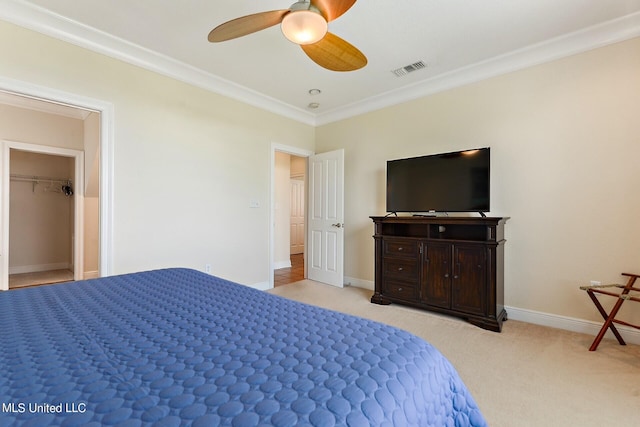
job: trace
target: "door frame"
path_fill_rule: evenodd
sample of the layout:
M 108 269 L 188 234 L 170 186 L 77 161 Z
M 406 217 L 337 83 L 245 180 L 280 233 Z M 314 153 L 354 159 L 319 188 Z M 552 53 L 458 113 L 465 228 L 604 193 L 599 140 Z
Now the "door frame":
M 300 157 L 307 158 L 315 154 L 313 151 L 277 143 L 272 143 L 270 149 L 270 196 L 269 231 L 269 279 L 267 289 L 274 289 L 274 275 L 275 267 L 274 263 L 275 241 L 275 160 L 276 152 L 280 152 Z M 305 202 L 305 246 L 306 248 L 307 217 L 308 213 L 307 202 Z M 305 199 L 308 199 L 308 182 L 305 178 Z M 306 268 L 307 264 L 306 259 L 307 254 L 305 249 L 304 256 L 305 271 L 304 275 L 306 279 Z M 308 171 L 308 161 L 306 168 Z
M 3 140 L 2 145 L 2 176 L 0 180 L 2 184 L 2 233 L 0 234 L 2 242 L 2 275 L 0 285 L 0 290 L 9 290 L 9 244 L 11 237 L 9 232 L 10 224 L 10 154 L 11 149 L 27 152 L 65 157 L 74 159 L 74 177 L 73 181 L 75 189 L 74 200 L 73 254 L 74 280 L 83 280 L 84 270 L 84 152 L 79 150 Z
M 30 83 L 0 76 L 0 91 L 6 92 L 26 97 L 100 113 L 100 180 L 99 185 L 100 189 L 99 200 L 99 245 L 100 251 L 98 268 L 100 277 L 108 276 L 113 273 L 113 186 L 114 170 L 113 166 L 114 134 L 114 107 L 112 103 L 105 101 Z M 0 229 L 4 228 L 4 223 Z

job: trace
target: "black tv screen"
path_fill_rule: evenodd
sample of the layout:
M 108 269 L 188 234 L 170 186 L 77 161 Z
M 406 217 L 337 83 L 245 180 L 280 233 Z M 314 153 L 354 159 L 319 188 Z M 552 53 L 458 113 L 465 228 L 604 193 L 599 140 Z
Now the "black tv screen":
M 488 212 L 490 208 L 490 147 L 470 150 L 387 161 L 387 179 L 386 208 L 387 212 L 402 212 L 421 213 L 433 211 L 438 212 Z

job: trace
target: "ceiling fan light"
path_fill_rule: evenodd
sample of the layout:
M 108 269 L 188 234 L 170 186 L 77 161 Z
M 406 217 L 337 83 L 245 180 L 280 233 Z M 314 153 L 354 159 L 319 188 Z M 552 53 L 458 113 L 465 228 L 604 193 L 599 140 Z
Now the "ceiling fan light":
M 328 24 L 324 17 L 318 13 L 311 10 L 300 10 L 298 11 L 293 11 L 287 14 L 282 21 L 281 25 L 281 29 L 286 38 L 294 43 L 302 45 L 311 44 L 318 42 L 324 37 L 328 30 Z

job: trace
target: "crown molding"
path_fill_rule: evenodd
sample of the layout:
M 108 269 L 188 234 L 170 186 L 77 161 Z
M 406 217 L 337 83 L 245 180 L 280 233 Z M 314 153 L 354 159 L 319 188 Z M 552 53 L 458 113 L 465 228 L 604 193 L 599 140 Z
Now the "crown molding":
M 551 61 L 640 36 L 640 12 L 635 13 L 483 61 L 410 85 L 321 113 L 313 114 L 184 63 L 82 24 L 22 0 L 0 0 L 0 19 L 149 70 L 303 123 L 314 126 L 319 126 L 402 103 L 486 79 Z
M 128 63 L 207 90 L 309 125 L 315 125 L 314 115 L 310 113 L 220 77 L 151 50 L 147 49 L 62 16 L 23 0 L 0 0 L 0 19 L 14 24 L 117 59 Z
M 316 126 L 330 123 L 406 102 L 483 80 L 556 60 L 640 36 L 640 11 L 622 17 L 520 49 L 443 74 L 419 82 L 322 113 L 316 115 Z

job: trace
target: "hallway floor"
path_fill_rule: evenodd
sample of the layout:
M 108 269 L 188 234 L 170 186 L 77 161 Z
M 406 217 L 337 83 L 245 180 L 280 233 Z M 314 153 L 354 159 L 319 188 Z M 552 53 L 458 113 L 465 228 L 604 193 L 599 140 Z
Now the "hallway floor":
M 292 267 L 279 269 L 274 270 L 274 287 L 276 287 L 296 282 L 304 279 L 304 254 L 295 254 L 290 256 Z

